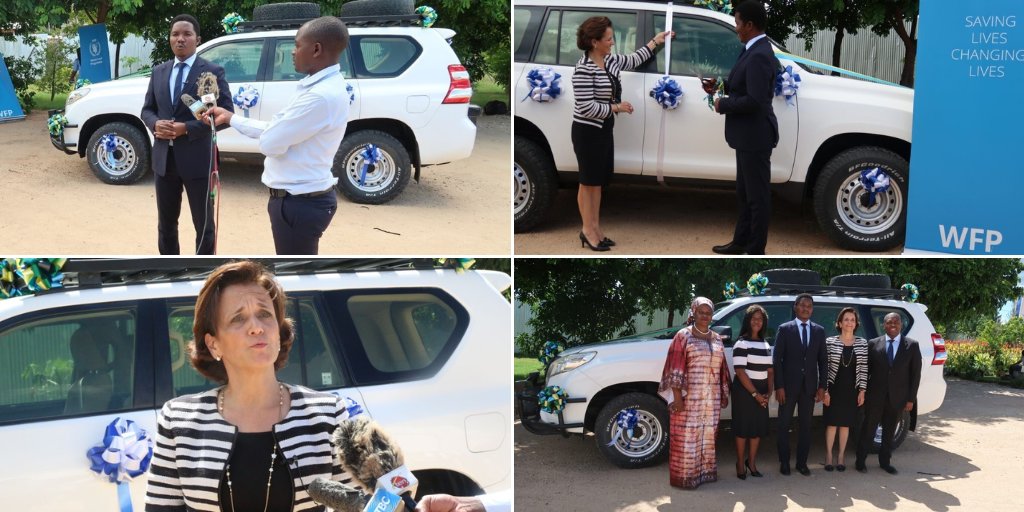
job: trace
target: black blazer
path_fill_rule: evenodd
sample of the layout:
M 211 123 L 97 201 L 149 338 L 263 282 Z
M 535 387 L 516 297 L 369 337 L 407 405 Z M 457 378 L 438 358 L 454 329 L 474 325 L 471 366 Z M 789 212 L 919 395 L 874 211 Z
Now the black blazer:
M 800 335 L 799 320 L 795 319 L 778 326 L 773 353 L 773 361 L 775 384 L 775 389 L 784 389 L 788 399 L 794 399 L 801 389 L 801 385 L 810 392 L 825 388 L 827 380 L 826 337 L 823 327 L 809 320 L 809 338 L 808 348 L 804 348 Z
M 901 337 L 892 367 L 889 368 L 887 350 L 887 335 L 870 340 L 868 359 L 869 366 L 866 402 L 871 408 L 884 404 L 896 409 L 901 409 L 909 402 L 915 402 L 920 381 L 922 358 L 919 345 L 916 341 L 905 337 Z
M 204 177 L 208 174 L 210 163 L 210 149 L 211 135 L 209 127 L 195 118 L 188 107 L 180 99 L 172 109 L 171 94 L 168 81 L 175 62 L 173 59 L 156 66 L 153 70 L 140 117 L 151 132 L 155 133 L 155 121 L 172 119 L 179 122 L 185 122 L 188 134 L 174 139 L 174 153 L 179 175 L 185 179 L 196 179 Z M 222 67 L 197 56 L 181 91 L 197 99 L 197 78 L 202 73 L 208 71 L 216 75 L 220 94 L 217 100 L 217 105 L 233 112 L 232 96 Z M 154 172 L 161 176 L 165 175 L 168 146 L 168 141 L 163 139 L 155 139 L 152 154 L 152 167 Z M 227 125 L 217 126 L 218 130 L 225 129 Z
M 776 75 L 780 65 L 767 38 L 762 38 L 749 49 L 740 54 L 725 83 L 725 92 L 729 95 L 720 99 L 719 112 L 726 115 L 725 126 L 725 138 L 730 147 L 742 151 L 757 151 L 770 150 L 776 146 L 779 138 L 778 131 L 778 124 L 772 105 L 774 94 Z

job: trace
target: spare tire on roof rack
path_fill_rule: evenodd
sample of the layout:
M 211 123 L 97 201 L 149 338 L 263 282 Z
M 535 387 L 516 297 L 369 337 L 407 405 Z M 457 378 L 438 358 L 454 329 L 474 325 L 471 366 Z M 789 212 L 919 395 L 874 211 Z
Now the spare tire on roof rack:
M 821 286 L 821 275 L 816 271 L 805 269 L 771 269 L 760 272 L 768 279 L 769 287 L 773 284 L 807 285 L 814 286 Z
M 848 274 L 831 277 L 830 286 L 887 289 L 891 289 L 891 280 L 889 276 L 884 274 Z
M 353 0 L 343 3 L 339 14 L 341 18 L 386 15 L 411 15 L 415 14 L 415 4 L 414 0 Z
M 253 11 L 253 21 L 299 20 L 300 19 L 311 19 L 320 17 L 320 7 L 318 4 L 309 2 L 285 2 L 281 3 L 266 4 L 255 7 Z

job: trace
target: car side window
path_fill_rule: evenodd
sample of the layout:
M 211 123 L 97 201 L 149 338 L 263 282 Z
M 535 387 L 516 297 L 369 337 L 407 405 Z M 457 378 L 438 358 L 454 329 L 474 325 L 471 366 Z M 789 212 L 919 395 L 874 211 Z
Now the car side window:
M 631 53 L 637 49 L 637 13 L 597 11 L 552 11 L 545 26 L 537 53 L 536 63 L 574 66 L 582 56 L 584 52 L 577 47 L 576 32 L 580 25 L 588 18 L 595 16 L 608 16 L 612 22 L 616 53 Z
M 516 6 L 513 13 L 513 30 L 512 37 L 515 60 L 523 60 L 528 59 L 533 46 L 540 23 L 542 17 L 545 9 L 536 7 Z
M 902 324 L 902 335 L 908 333 L 912 327 L 913 319 L 905 310 L 897 308 L 891 307 L 874 306 L 870 308 L 870 319 L 866 320 L 862 318 L 860 322 L 864 323 L 869 321 L 874 326 L 875 332 L 875 336 L 881 336 L 885 335 L 884 322 L 884 317 L 890 313 L 894 312 L 900 315 Z
M 792 319 L 792 309 L 790 304 L 772 303 L 759 303 L 766 311 L 768 315 L 768 324 L 765 330 L 765 337 L 769 344 L 774 346 L 774 340 L 777 329 L 780 324 Z M 715 323 L 715 325 L 728 325 L 732 331 L 732 339 L 726 344 L 731 347 L 739 337 L 742 327 L 742 323 L 746 311 L 746 307 L 741 307 L 729 313 L 729 316 L 723 318 Z
M 414 63 L 422 51 L 418 43 L 410 38 L 402 36 L 361 36 L 353 39 L 352 44 L 356 51 L 359 65 L 357 76 L 371 78 L 386 78 L 399 76 Z
M 274 49 L 271 54 L 272 58 L 271 66 L 271 81 L 298 81 L 306 75 L 295 71 L 292 57 L 292 52 L 295 46 L 293 39 L 277 39 L 274 43 Z M 352 68 L 350 57 L 350 53 L 347 48 L 340 57 L 339 62 L 342 74 L 347 79 L 353 77 Z
M 0 332 L 0 423 L 101 414 L 132 408 L 137 313 L 135 306 L 121 308 L 70 312 L 17 325 Z
M 295 312 L 289 313 L 295 324 L 296 338 L 302 342 L 293 345 L 289 360 L 301 361 L 302 369 L 306 376 L 305 384 L 312 389 L 331 389 L 349 386 L 337 364 L 340 359 L 334 352 L 335 348 L 331 340 L 326 322 L 321 317 L 321 313 L 312 298 L 301 298 L 292 302 Z M 298 368 L 299 364 L 289 365 Z
M 436 373 L 458 345 L 468 324 L 468 312 L 443 291 L 430 289 L 426 291 L 392 291 L 384 292 L 342 291 L 325 293 L 331 316 L 340 322 L 345 360 L 356 381 L 360 385 L 396 382 L 427 377 Z
M 710 20 L 688 17 L 673 17 L 673 29 L 676 35 L 671 44 L 672 59 L 670 73 L 677 76 L 721 77 L 726 78 L 743 46 L 738 39 L 734 29 L 723 24 Z M 653 15 L 654 25 L 651 33 L 661 32 L 665 25 L 665 14 Z M 657 64 L 656 73 L 663 73 L 665 68 L 665 51 L 660 51 L 656 54 Z
M 189 358 L 189 345 L 193 338 L 192 330 L 194 318 L 195 299 L 184 301 L 174 301 L 168 305 L 168 335 L 174 396 L 198 393 L 216 387 L 217 383 L 207 379 L 192 367 Z
M 207 49 L 200 55 L 205 59 L 220 65 L 224 69 L 226 80 L 233 83 L 252 81 L 257 81 L 264 42 L 261 38 L 256 40 L 248 40 L 228 42 Z

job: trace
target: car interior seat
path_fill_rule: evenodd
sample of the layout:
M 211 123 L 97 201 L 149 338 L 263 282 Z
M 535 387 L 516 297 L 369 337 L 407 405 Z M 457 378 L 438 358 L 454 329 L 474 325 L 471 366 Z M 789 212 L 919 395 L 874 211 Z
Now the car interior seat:
M 108 410 L 113 392 L 113 381 L 111 375 L 111 365 L 108 361 L 110 339 L 104 339 L 99 325 L 86 320 L 72 335 L 69 344 L 73 362 L 72 382 L 65 405 L 65 414 L 73 414 Z

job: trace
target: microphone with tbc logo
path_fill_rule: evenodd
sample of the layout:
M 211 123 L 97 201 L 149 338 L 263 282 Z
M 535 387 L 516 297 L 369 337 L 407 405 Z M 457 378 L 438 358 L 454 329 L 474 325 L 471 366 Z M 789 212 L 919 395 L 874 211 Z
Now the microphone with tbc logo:
M 418 483 L 417 479 L 404 464 L 404 458 L 400 449 L 387 435 L 377 423 L 365 416 L 358 416 L 350 420 L 341 423 L 333 433 L 342 467 L 358 481 L 365 489 L 375 488 L 375 492 L 364 511 L 381 512 L 399 512 L 405 508 L 412 512 L 417 506 L 413 499 Z
M 200 96 L 199 101 L 188 94 L 182 94 L 181 99 L 189 108 L 197 120 L 203 120 L 203 113 L 216 105 L 216 100 L 219 95 L 219 88 L 216 77 L 213 73 L 207 71 L 200 74 L 197 80 L 197 92 Z M 211 126 L 214 121 L 211 119 Z

